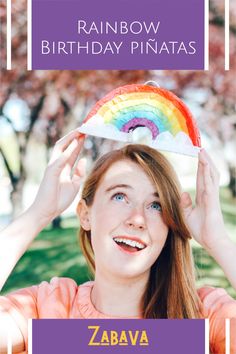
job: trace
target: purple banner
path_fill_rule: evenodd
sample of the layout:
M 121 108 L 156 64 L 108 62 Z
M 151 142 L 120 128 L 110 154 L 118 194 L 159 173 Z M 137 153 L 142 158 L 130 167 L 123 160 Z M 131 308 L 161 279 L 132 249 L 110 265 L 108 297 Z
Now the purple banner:
M 118 0 L 114 1 L 106 0 L 65 0 L 32 0 L 32 69 L 71 69 L 76 70 L 99 69 L 123 69 L 127 70 L 142 69 L 183 69 L 200 70 L 204 69 L 204 0 L 148 0 L 144 1 L 130 0 Z
M 156 354 L 172 354 L 176 353 L 187 354 L 205 354 L 205 346 L 205 324 L 204 320 L 72 320 L 53 320 L 33 320 L 33 354 L 50 354 L 55 353 L 60 354 L 71 353 L 69 354 L 80 353 L 86 354 L 101 353 L 118 353 L 131 354 L 135 353 Z

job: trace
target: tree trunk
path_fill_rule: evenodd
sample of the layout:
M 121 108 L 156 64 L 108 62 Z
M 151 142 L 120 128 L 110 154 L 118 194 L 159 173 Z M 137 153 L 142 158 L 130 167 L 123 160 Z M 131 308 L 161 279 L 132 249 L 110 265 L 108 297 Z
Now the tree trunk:
M 236 167 L 234 166 L 230 166 L 229 169 L 230 179 L 229 184 L 229 188 L 233 197 L 235 198 L 236 196 Z
M 11 203 L 12 207 L 12 218 L 14 219 L 22 212 L 23 204 L 22 206 L 23 193 L 23 189 L 25 181 L 25 178 L 20 178 L 15 186 L 15 188 L 11 191 L 10 196 Z
M 55 218 L 52 222 L 52 228 L 55 229 L 61 229 L 61 217 L 59 214 L 59 216 Z

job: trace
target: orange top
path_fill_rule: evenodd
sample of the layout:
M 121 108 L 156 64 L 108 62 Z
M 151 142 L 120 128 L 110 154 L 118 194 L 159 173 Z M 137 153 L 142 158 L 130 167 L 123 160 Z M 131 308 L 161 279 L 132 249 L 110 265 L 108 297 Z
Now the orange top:
M 32 318 L 36 319 L 45 318 L 67 319 L 118 318 L 98 312 L 93 305 L 91 301 L 91 290 L 93 286 L 93 281 L 78 286 L 73 279 L 65 278 L 58 278 L 54 277 L 49 283 L 45 281 L 38 285 L 16 291 L 5 296 L 0 296 L 0 310 L 8 311 L 18 326 L 23 335 L 27 349 L 27 319 Z M 204 308 L 204 318 L 209 318 L 210 324 L 210 345 L 212 353 L 217 354 L 225 353 L 225 318 L 231 318 L 231 354 L 236 354 L 236 301 L 228 295 L 224 289 L 208 287 L 203 287 L 198 292 Z

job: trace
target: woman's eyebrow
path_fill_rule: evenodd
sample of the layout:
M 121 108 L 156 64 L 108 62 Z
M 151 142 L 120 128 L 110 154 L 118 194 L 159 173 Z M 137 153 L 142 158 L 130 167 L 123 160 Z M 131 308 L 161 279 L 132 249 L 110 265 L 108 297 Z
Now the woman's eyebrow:
M 125 184 L 115 184 L 117 185 L 113 185 L 109 187 L 104 191 L 107 192 L 108 192 L 113 190 L 117 188 L 125 188 L 129 189 L 133 188 L 129 185 Z
M 115 184 L 117 185 L 113 185 L 109 187 L 105 190 L 105 192 L 109 192 L 115 189 L 120 188 L 132 189 L 132 186 L 125 184 Z M 157 198 L 159 198 L 159 194 L 156 192 L 155 191 L 152 195 Z
M 159 195 L 156 191 L 155 193 L 154 191 L 153 196 L 159 198 Z

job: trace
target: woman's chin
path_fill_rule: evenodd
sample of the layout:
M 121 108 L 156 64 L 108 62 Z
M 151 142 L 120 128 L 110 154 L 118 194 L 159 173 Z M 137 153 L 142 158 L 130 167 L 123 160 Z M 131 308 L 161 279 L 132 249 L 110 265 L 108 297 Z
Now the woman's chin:
M 137 264 L 120 264 L 116 265 L 113 263 L 111 267 L 109 269 L 110 274 L 114 274 L 115 279 L 123 280 L 122 279 L 126 282 L 131 280 L 133 279 L 134 281 L 140 278 L 141 277 L 145 277 L 145 278 L 149 275 L 150 269 L 149 267 L 143 267 L 139 262 L 138 266 Z

